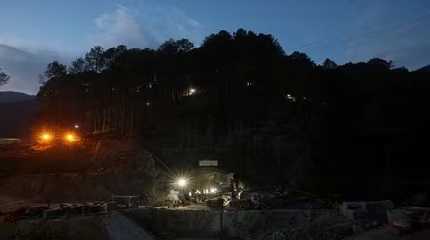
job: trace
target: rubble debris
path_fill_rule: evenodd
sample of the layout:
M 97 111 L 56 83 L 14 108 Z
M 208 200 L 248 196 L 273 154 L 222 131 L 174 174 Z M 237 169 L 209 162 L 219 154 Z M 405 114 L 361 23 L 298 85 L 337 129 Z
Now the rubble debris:
M 397 228 L 403 231 L 414 231 L 414 230 L 430 226 L 430 208 L 426 207 L 403 207 L 396 209 L 392 209 L 387 212 L 388 218 L 388 223 L 392 226 Z
M 66 212 L 65 210 L 60 207 L 58 207 L 54 208 L 48 209 L 44 211 L 43 216 L 44 219 L 48 219 L 61 218 L 65 216 Z
M 211 199 L 207 201 L 207 205 L 209 208 L 218 209 L 222 209 L 224 206 L 224 199 L 220 198 L 216 198 L 218 199 Z
M 118 208 L 134 208 L 139 206 L 139 197 L 137 196 L 116 195 L 115 195 L 112 196 L 112 201 L 116 204 Z
M 20 220 L 52 219 L 73 217 L 77 216 L 106 214 L 113 208 L 109 208 L 109 202 L 88 202 L 86 203 L 68 203 L 50 204 L 52 205 L 44 204 L 37 204 L 26 207 L 22 207 L 14 211 L 4 214 L 4 221 L 11 222 L 16 222 Z
M 354 222 L 354 231 L 359 232 L 386 224 L 388 221 L 387 215 L 387 211 L 393 209 L 394 205 L 392 201 L 387 200 L 385 201 L 357 202 L 345 202 L 341 204 L 340 210 L 343 215 Z
M 309 193 L 298 191 L 289 191 L 281 189 L 265 189 L 267 190 L 251 191 L 246 191 L 241 194 L 240 200 L 231 202 L 230 207 L 234 208 L 243 209 L 328 209 L 333 208 L 332 202 Z
M 46 205 L 41 205 L 43 206 L 34 206 L 27 209 L 24 216 L 26 217 L 24 218 L 39 218 L 43 217 L 43 214 L 45 210 L 49 209 L 50 208 Z
M 233 199 L 235 200 L 231 200 L 229 206 L 230 208 L 239 209 L 251 209 L 255 208 L 255 205 L 253 205 L 252 201 L 248 199 Z

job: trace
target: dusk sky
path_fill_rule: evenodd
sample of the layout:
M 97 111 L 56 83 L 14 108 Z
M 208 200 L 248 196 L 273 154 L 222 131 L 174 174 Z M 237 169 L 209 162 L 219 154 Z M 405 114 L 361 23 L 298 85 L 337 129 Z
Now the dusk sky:
M 405 66 L 411 69 L 416 69 L 430 64 L 430 0 L 332 0 L 328 1 L 292 0 L 146 0 L 37 0 L 2 0 L 0 7 L 0 68 L 11 76 L 11 82 L 0 89 L 19 91 L 34 94 L 38 91 L 38 74 L 42 73 L 47 63 L 53 60 L 58 60 L 67 64 L 74 58 L 80 56 L 92 46 L 100 45 L 106 48 L 122 44 L 132 47 L 147 47 L 156 48 L 162 42 L 170 38 L 188 38 L 198 46 L 208 34 L 223 30 L 234 31 L 239 28 L 273 34 L 279 41 L 287 53 L 298 50 L 306 53 L 317 63 L 321 63 L 327 57 L 338 63 L 366 61 L 373 56 L 392 60 L 396 66 Z

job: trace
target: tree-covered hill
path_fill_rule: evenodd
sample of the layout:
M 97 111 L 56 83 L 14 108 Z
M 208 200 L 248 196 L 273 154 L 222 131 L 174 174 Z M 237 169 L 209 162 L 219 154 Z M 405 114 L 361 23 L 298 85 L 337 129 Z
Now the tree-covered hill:
M 140 137 L 144 145 L 164 158 L 172 167 L 183 168 L 195 166 L 199 159 L 219 159 L 224 170 L 237 172 L 250 183 L 282 183 L 327 192 L 340 192 L 351 195 L 362 192 L 377 195 L 391 194 L 402 187 L 409 186 L 427 177 L 422 159 L 429 157 L 424 140 L 428 133 L 430 116 L 427 112 L 428 102 L 427 94 L 430 89 L 429 73 L 421 71 L 411 72 L 403 68 L 394 68 L 392 62 L 376 58 L 364 62 L 339 65 L 328 59 L 321 65 L 315 64 L 306 54 L 299 52 L 285 53 L 273 36 L 240 29 L 233 33 L 222 31 L 207 37 L 201 46 L 196 47 L 187 39 L 167 41 L 157 49 L 128 49 L 125 45 L 107 49 L 96 47 L 67 67 L 57 62 L 50 63 L 46 72 L 46 81 L 38 94 L 41 101 L 44 120 L 66 125 L 80 121 L 87 131 L 92 134 L 109 133 L 119 137 Z

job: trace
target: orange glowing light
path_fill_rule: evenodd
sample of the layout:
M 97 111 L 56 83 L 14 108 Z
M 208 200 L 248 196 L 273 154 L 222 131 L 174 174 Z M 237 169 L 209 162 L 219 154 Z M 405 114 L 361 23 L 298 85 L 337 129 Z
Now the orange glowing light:
M 79 141 L 79 138 L 75 133 L 69 132 L 65 134 L 64 137 L 64 141 L 67 143 L 75 143 Z
M 42 143 L 50 143 L 53 139 L 54 138 L 52 133 L 48 132 L 42 132 L 39 137 L 39 138 Z

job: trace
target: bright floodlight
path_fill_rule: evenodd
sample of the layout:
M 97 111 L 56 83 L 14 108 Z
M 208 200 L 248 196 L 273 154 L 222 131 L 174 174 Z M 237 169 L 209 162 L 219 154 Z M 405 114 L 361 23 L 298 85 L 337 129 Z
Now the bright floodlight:
M 213 187 L 211 188 L 210 189 L 210 193 L 217 193 L 218 191 L 218 189 L 214 187 Z
M 68 134 L 67 132 L 64 136 L 64 141 L 67 143 L 74 143 L 78 141 L 79 141 L 79 139 L 77 135 L 73 133 L 69 132 Z
M 52 134 L 49 132 L 43 132 L 39 135 L 41 136 L 39 137 L 42 143 L 50 143 L 53 139 L 53 134 Z
M 196 89 L 192 88 L 190 88 L 189 91 L 189 95 L 193 95 L 196 91 Z
M 186 178 L 180 177 L 182 178 L 178 178 L 176 182 L 176 185 L 180 187 L 180 188 L 184 188 L 185 187 L 188 185 L 188 180 Z
M 75 129 L 79 129 L 81 127 L 77 124 L 75 124 L 74 127 Z

